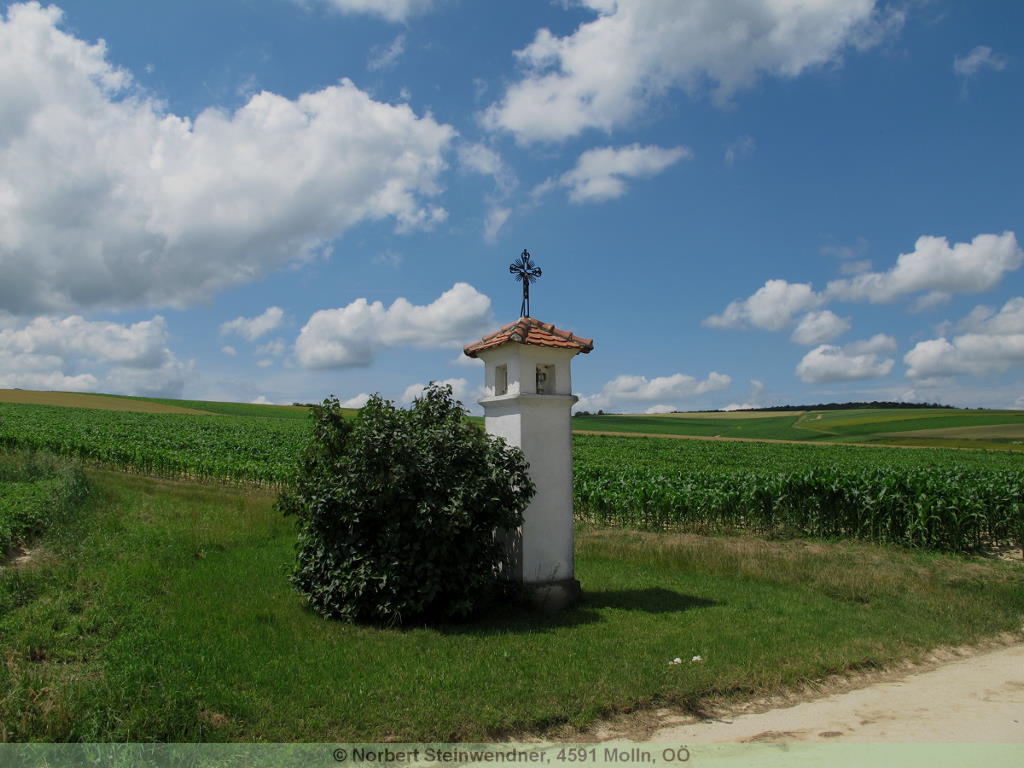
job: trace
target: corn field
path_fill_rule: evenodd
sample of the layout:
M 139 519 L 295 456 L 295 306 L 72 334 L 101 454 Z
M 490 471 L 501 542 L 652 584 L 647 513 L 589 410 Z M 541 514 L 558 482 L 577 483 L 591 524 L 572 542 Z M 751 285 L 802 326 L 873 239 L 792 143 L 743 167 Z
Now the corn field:
M 648 529 L 683 529 L 710 533 L 737 528 L 768 536 L 848 538 L 954 552 L 975 551 L 993 543 L 1024 542 L 1024 457 L 1013 453 L 737 443 L 589 437 L 586 441 L 577 437 L 574 470 L 574 493 L 577 518 L 594 523 Z
M 955 552 L 972 551 L 991 544 L 1024 541 L 1024 455 L 1010 452 L 880 448 L 629 438 L 577 435 L 574 440 L 574 495 L 577 518 L 594 523 L 648 529 L 680 529 L 707 532 L 741 529 L 767 536 L 849 538 Z M 289 484 L 298 454 L 309 433 L 309 421 L 255 416 L 160 414 L 0 403 L 0 447 L 41 449 L 143 474 L 277 486 Z

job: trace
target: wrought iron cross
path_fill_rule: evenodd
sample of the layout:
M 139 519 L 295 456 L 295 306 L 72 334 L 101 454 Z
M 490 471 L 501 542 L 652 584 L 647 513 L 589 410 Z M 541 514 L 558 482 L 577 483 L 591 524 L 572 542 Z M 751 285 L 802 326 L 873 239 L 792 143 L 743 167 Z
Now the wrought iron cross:
M 522 283 L 523 291 L 523 298 L 520 313 L 520 317 L 530 317 L 529 285 L 542 275 L 541 267 L 535 265 L 529 252 L 525 248 L 519 258 L 510 264 L 509 271 L 514 275 L 514 279 Z

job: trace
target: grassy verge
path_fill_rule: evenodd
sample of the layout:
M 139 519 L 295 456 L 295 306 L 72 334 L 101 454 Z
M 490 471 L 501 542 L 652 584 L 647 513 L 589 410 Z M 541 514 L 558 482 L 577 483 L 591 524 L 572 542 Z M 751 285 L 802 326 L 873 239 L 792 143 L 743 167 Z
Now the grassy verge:
M 577 565 L 586 596 L 584 606 L 551 619 L 516 609 L 498 610 L 468 625 L 392 630 L 350 626 L 323 620 L 305 610 L 285 579 L 294 539 L 291 523 L 273 512 L 271 494 L 95 472 L 86 511 L 48 541 L 56 564 L 0 570 L 0 732 L 0 740 L 168 740 L 369 741 L 497 738 L 564 725 L 583 727 L 604 715 L 655 705 L 694 707 L 706 696 L 760 694 L 837 672 L 912 658 L 939 644 L 968 642 L 1003 631 L 1019 631 L 1024 610 L 1024 569 L 1013 564 L 917 553 L 860 544 L 816 544 L 580 530 Z
M 28 451 L 13 453 L 0 453 L 0 561 L 10 551 L 65 517 L 84 497 L 88 490 L 81 464 L 70 460 Z

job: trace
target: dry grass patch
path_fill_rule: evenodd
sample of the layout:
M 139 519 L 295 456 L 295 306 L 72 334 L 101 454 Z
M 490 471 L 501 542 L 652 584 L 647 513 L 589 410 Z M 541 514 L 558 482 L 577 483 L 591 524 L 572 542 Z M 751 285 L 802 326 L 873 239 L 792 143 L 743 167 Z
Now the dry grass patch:
M 37 391 L 14 389 L 0 389 L 0 402 L 22 404 L 85 408 L 116 411 L 126 411 L 148 413 L 168 413 L 205 415 L 209 412 L 130 398 L 113 397 L 105 395 L 48 391 Z

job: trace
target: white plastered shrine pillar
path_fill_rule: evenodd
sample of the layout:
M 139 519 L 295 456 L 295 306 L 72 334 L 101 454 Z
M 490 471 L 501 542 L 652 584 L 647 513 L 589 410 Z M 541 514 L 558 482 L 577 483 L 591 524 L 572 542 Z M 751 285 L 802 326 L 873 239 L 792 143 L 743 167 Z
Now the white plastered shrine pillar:
M 524 513 L 520 535 L 509 540 L 513 566 L 510 577 L 521 582 L 530 601 L 554 611 L 573 604 L 580 598 L 580 587 L 574 572 L 571 409 L 578 399 L 571 391 L 571 359 L 580 352 L 588 353 L 593 349 L 592 339 L 583 339 L 527 316 L 465 348 L 465 354 L 484 360 L 487 396 L 478 401 L 484 407 L 486 431 L 521 449 L 529 463 L 529 473 L 537 492 Z

